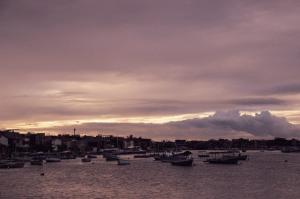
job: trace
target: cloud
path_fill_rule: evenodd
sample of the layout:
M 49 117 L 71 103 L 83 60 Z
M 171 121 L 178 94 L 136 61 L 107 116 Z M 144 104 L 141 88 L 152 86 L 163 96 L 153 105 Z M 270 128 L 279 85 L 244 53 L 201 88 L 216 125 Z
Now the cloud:
M 251 106 L 264 105 L 274 105 L 276 106 L 288 104 L 288 102 L 284 100 L 275 98 L 245 98 L 243 99 L 237 99 L 229 100 L 229 104 L 230 103 L 238 105 L 247 105 Z
M 299 106 L 285 97 L 291 93 L 297 93 L 299 81 L 299 53 L 300 45 L 297 41 L 300 33 L 299 23 L 300 1 L 294 0 L 287 1 L 273 0 L 247 1 L 230 0 L 226 1 L 168 0 L 50 0 L 42 2 L 38 0 L 1 0 L 0 5 L 0 122 L 32 122 L 61 120 L 94 119 L 106 117 L 167 116 L 232 109 L 260 111 L 261 110 L 298 110 Z M 270 92 L 260 92 L 273 87 L 278 84 L 278 88 Z M 294 86 L 282 86 L 289 82 L 294 82 Z M 299 96 L 295 96 L 294 101 L 299 100 Z
M 199 118 L 161 124 L 141 123 L 86 123 L 75 126 L 81 133 L 92 134 L 105 134 L 128 135 L 132 134 L 138 136 L 148 137 L 156 139 L 174 139 L 178 138 L 187 139 L 199 139 L 222 138 L 237 138 L 241 137 L 256 138 L 287 137 L 291 137 L 300 138 L 300 130 L 299 126 L 289 123 L 286 118 L 273 115 L 268 111 L 264 111 L 253 115 L 242 114 L 236 110 L 232 111 L 225 111 L 217 112 L 209 117 Z M 72 130 L 74 126 L 62 126 L 60 127 L 47 129 L 48 132 L 63 132 L 65 133 Z
M 300 92 L 300 84 L 298 83 L 295 83 L 291 84 L 284 84 L 276 86 L 275 86 L 270 89 L 265 90 L 264 93 L 271 94 L 275 94 L 282 95 L 291 94 L 289 95 L 299 94 Z
M 272 136 L 272 137 L 276 136 L 280 136 L 287 137 L 296 136 L 296 137 L 300 136 L 300 129 L 299 127 L 288 122 L 286 118 L 280 117 L 273 115 L 268 111 L 263 111 L 254 115 L 255 116 L 245 114 L 241 115 L 239 111 L 229 111 L 227 112 L 217 112 L 212 116 L 207 118 L 201 119 L 197 119 L 180 122 L 177 124 L 185 126 L 195 126 L 199 128 L 206 128 L 217 129 L 226 131 L 227 130 L 231 131 L 232 130 L 238 132 L 245 132 L 254 136 Z

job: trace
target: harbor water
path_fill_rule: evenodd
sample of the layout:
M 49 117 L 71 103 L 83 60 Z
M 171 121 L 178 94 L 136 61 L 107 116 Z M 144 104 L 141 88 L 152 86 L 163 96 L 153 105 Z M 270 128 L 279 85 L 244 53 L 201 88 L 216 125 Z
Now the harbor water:
M 214 165 L 203 162 L 203 159 L 196 157 L 198 153 L 194 154 L 195 165 L 191 167 L 184 167 L 172 166 L 171 164 L 155 161 L 151 158 L 145 159 L 135 159 L 131 156 L 124 156 L 131 159 L 131 164 L 124 166 L 118 166 L 116 162 L 107 162 L 100 156 L 89 163 L 82 163 L 80 158 L 72 160 L 64 160 L 58 163 L 49 163 L 42 166 L 33 166 L 26 164 L 24 168 L 18 169 L 4 169 L 0 170 L 0 198 L 58 198 L 62 199 L 67 198 L 97 198 L 101 199 L 110 198 L 150 198 L 170 198 L 175 199 L 184 198 L 188 199 L 192 198 L 209 199 L 230 199 L 234 198 L 253 199 L 293 199 L 300 198 L 300 153 L 262 152 L 251 152 L 247 152 L 251 158 L 236 165 Z M 39 175 L 44 172 L 44 176 Z

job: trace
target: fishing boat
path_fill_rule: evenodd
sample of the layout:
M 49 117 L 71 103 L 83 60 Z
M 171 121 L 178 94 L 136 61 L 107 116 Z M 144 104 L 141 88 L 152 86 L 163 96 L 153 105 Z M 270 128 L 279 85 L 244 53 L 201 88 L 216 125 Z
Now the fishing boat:
M 118 165 L 122 166 L 125 165 L 130 165 L 130 164 L 129 160 L 122 159 L 118 159 Z
M 210 152 L 210 153 L 213 157 L 206 160 L 205 162 L 207 162 L 211 164 L 238 164 L 239 159 L 238 156 L 234 155 L 235 152 L 231 151 L 223 151 L 219 152 Z
M 87 162 L 91 162 L 91 159 L 87 157 L 83 158 L 80 160 L 85 163 Z
M 175 160 L 179 157 L 185 156 L 184 157 L 188 156 L 192 154 L 190 151 L 184 151 L 186 152 L 177 153 L 171 152 L 173 153 L 166 153 L 166 152 L 162 154 L 154 155 L 154 159 L 157 160 L 158 160 L 165 163 L 170 163 L 174 160 Z

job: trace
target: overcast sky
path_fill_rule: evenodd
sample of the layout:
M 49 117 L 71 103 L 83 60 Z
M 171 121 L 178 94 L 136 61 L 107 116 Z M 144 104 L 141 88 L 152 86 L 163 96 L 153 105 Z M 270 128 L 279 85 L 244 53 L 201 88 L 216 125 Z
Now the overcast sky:
M 74 124 L 81 125 L 86 132 L 93 126 L 93 130 L 103 128 L 103 122 L 110 126 L 107 133 L 129 134 L 120 126 L 139 122 L 155 123 L 155 133 L 151 124 L 146 124 L 142 132 L 137 126 L 142 124 L 131 124 L 130 133 L 151 137 L 170 138 L 189 136 L 195 138 L 253 136 L 278 136 L 297 137 L 300 120 L 299 100 L 300 96 L 300 23 L 300 0 L 251 0 L 247 1 L 221 0 L 50 0 L 0 0 L 0 128 L 25 128 L 63 126 L 70 128 Z M 191 126 L 174 125 L 170 128 L 168 121 L 190 124 L 186 119 L 201 118 L 199 122 L 217 119 L 219 114 L 234 116 L 234 121 L 245 119 L 242 113 L 246 113 L 256 121 L 258 116 L 270 118 L 272 125 L 264 120 L 258 120 L 267 128 L 253 130 L 248 128 L 236 128 L 236 125 L 217 128 L 205 125 L 205 130 L 196 128 L 189 134 L 187 129 Z M 274 125 L 285 126 L 277 132 L 273 130 Z

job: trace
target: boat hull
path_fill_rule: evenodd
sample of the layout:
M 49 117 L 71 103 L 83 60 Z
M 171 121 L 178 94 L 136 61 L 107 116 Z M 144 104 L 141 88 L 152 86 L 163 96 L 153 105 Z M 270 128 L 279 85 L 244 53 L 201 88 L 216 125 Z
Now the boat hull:
M 208 163 L 213 164 L 238 164 L 238 159 L 236 158 L 229 158 L 231 159 L 227 158 L 229 159 L 225 158 L 227 159 L 211 159 L 207 160 Z
M 54 159 L 50 158 L 52 159 L 46 159 L 46 162 L 49 163 L 57 163 L 62 161 L 60 159 L 52 158 Z
M 118 161 L 119 158 L 116 156 L 107 156 L 106 159 L 106 161 Z
M 91 159 L 89 158 L 82 158 L 81 161 L 86 163 L 87 162 L 91 162 Z
M 241 160 L 247 160 L 248 159 L 248 155 L 240 155 L 236 157 L 238 158 L 236 159 Z
M 130 165 L 130 162 L 126 160 L 119 159 L 118 161 L 118 165 L 122 166 L 129 165 Z
M 172 165 L 177 166 L 192 166 L 193 164 L 193 159 L 190 159 L 186 160 L 175 160 L 171 162 Z
M 209 155 L 198 155 L 198 157 L 202 158 L 207 157 L 209 157 Z
M 10 169 L 19 168 L 23 168 L 25 164 L 24 162 L 8 162 L 6 163 L 1 163 L 0 165 L 0 169 Z
M 42 166 L 43 164 L 43 160 L 32 160 L 30 163 L 31 165 L 36 166 Z

